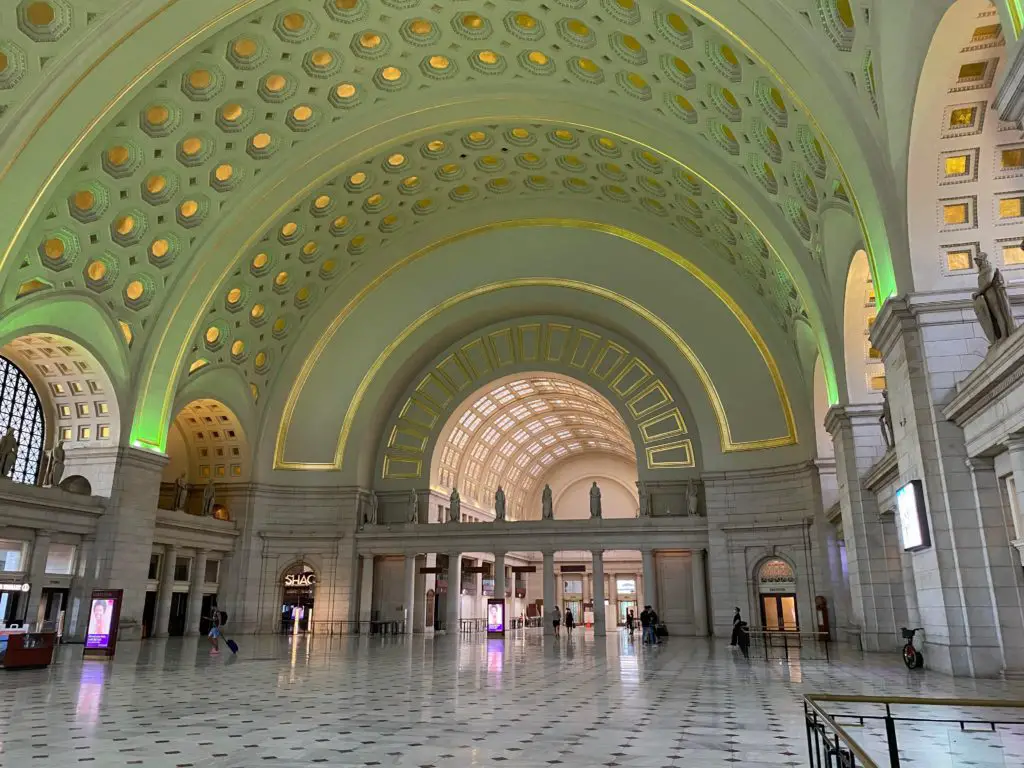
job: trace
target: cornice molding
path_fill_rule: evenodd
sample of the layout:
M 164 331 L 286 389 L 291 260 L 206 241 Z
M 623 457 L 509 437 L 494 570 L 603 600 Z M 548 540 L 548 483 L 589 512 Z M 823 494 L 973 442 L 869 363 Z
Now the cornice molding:
M 859 426 L 864 422 L 876 424 L 883 411 L 881 405 L 873 404 L 838 404 L 831 407 L 826 414 L 824 424 L 826 431 L 834 437 L 838 430 L 855 426 Z
M 873 492 L 890 482 L 897 479 L 899 471 L 897 455 L 893 449 L 889 449 L 883 456 L 867 473 L 863 479 L 864 486 Z
M 944 416 L 961 427 L 987 408 L 995 404 L 1024 380 L 1024 328 L 1018 328 L 1006 341 L 992 347 L 981 364 L 957 385 L 957 394 L 943 410 Z

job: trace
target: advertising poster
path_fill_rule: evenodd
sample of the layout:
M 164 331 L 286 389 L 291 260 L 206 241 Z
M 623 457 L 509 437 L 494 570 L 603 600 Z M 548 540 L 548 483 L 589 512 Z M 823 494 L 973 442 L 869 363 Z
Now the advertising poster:
M 489 636 L 496 636 L 500 637 L 504 636 L 505 628 L 505 602 L 501 599 L 489 599 L 487 609 L 487 631 Z
M 111 620 L 116 606 L 113 598 L 94 598 L 91 601 L 88 627 L 87 630 L 85 647 L 91 649 L 109 649 L 111 637 Z
M 123 590 L 98 590 L 93 592 L 88 603 L 88 612 L 86 616 L 86 635 L 83 656 L 95 658 L 108 658 L 113 656 L 116 645 L 121 603 L 123 594 Z

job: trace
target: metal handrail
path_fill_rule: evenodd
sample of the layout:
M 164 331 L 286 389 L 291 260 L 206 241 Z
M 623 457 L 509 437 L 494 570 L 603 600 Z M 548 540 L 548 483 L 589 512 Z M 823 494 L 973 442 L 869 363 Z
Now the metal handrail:
M 839 718 L 856 718 L 862 725 L 865 720 L 882 720 L 885 726 L 890 768 L 901 768 L 895 722 L 957 723 L 961 726 L 983 724 L 995 731 L 997 725 L 1023 725 L 1024 721 L 980 720 L 944 717 L 930 718 L 899 717 L 892 714 L 892 706 L 953 707 L 963 709 L 1024 709 L 1024 701 L 983 699 L 901 697 L 876 697 L 824 694 L 808 694 L 803 697 L 810 765 L 814 768 L 833 765 L 831 757 L 836 756 L 836 765 L 864 768 L 880 768 L 879 764 L 873 760 L 838 721 Z M 885 715 L 843 714 L 828 714 L 822 704 L 865 704 L 885 707 Z M 825 762 L 822 764 L 822 745 L 825 752 Z M 830 738 L 829 730 L 835 738 Z

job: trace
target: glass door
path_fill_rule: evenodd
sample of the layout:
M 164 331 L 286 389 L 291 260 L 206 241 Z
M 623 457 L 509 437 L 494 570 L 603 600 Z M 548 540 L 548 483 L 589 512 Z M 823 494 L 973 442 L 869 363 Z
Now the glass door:
M 779 595 L 761 595 L 762 622 L 766 631 L 798 631 L 798 621 L 796 601 L 796 596 L 791 594 L 787 595 L 783 594 Z
M 634 618 L 637 614 L 636 609 L 637 605 L 635 600 L 620 600 L 618 604 L 618 621 L 619 625 L 625 625 L 626 623 L 627 612 L 631 609 L 634 613 Z

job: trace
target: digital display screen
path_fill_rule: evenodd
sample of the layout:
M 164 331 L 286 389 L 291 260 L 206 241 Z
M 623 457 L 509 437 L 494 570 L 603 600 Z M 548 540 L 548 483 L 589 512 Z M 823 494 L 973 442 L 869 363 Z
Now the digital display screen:
M 112 598 L 93 598 L 91 602 L 85 645 L 85 649 L 107 649 L 110 645 L 111 626 L 116 606 L 116 600 Z
M 923 487 L 920 480 L 914 480 L 896 491 L 896 505 L 902 543 L 905 551 L 916 551 L 931 546 L 930 535 L 925 512 L 923 497 Z
M 487 633 L 503 633 L 505 629 L 505 607 L 504 600 L 488 600 L 487 619 Z

